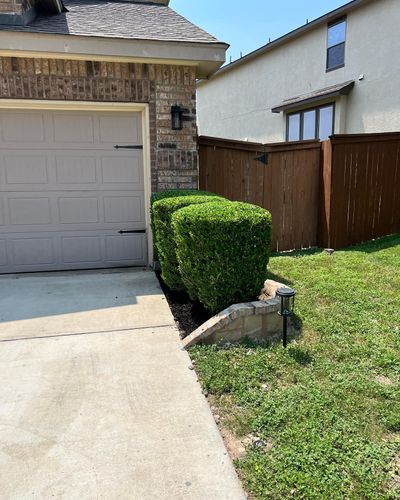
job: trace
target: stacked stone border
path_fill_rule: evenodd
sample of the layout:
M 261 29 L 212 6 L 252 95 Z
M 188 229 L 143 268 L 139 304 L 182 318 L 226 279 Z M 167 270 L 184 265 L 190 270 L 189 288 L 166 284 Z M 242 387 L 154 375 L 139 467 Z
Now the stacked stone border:
M 188 348 L 200 343 L 203 344 L 224 344 L 237 342 L 244 338 L 248 338 L 254 341 L 262 341 L 275 339 L 282 334 L 282 318 L 277 314 L 280 308 L 280 299 L 276 298 L 276 290 L 281 287 L 285 287 L 284 284 L 271 280 L 267 280 L 264 286 L 264 290 L 270 298 L 267 300 L 262 300 L 246 303 L 240 303 L 231 306 L 211 318 L 182 341 L 183 347 Z

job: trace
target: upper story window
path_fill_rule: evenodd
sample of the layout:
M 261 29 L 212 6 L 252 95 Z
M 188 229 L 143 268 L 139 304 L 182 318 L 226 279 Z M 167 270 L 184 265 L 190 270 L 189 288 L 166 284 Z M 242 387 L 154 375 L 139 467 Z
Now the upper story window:
M 345 62 L 346 27 L 347 23 L 346 19 L 342 19 L 332 23 L 328 25 L 327 55 L 327 71 L 336 69 L 344 66 Z
M 328 104 L 316 108 L 312 108 L 290 114 L 287 117 L 287 141 L 297 141 L 317 139 L 322 140 L 327 140 L 334 132 L 334 114 L 335 104 Z

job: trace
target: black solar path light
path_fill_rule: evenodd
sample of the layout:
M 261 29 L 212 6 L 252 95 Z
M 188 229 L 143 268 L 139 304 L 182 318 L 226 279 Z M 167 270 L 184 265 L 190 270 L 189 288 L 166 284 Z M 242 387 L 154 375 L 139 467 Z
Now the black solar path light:
M 287 346 L 287 326 L 288 318 L 293 314 L 294 308 L 295 297 L 296 293 L 293 289 L 286 287 L 281 287 L 276 291 L 276 296 L 280 298 L 281 302 L 280 307 L 278 314 L 283 317 L 283 345 L 285 349 Z

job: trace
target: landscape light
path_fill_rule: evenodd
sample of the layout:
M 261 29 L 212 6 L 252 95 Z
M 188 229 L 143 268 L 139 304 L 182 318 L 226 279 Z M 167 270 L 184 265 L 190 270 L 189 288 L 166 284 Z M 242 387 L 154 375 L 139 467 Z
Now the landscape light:
M 294 308 L 295 297 L 296 293 L 293 289 L 286 287 L 281 287 L 276 291 L 276 296 L 280 298 L 281 302 L 280 307 L 278 314 L 283 317 L 283 345 L 286 349 L 287 345 L 287 324 L 288 318 L 293 314 Z

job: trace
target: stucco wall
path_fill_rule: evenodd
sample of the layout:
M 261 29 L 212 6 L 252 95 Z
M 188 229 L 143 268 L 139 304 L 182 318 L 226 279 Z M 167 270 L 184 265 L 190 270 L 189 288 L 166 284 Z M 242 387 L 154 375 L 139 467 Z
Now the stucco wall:
M 376 0 L 348 14 L 345 67 L 326 73 L 326 49 L 327 27 L 323 25 L 247 63 L 199 85 L 197 89 L 199 134 L 242 140 L 247 138 L 253 141 L 272 142 L 285 140 L 286 123 L 284 114 L 272 114 L 271 108 L 288 98 L 354 79 L 357 83 L 348 98 L 338 99 L 336 113 L 335 133 L 383 132 L 400 130 L 400 100 L 399 96 L 400 76 L 400 38 L 399 34 L 400 18 L 400 0 Z M 364 80 L 358 80 L 361 74 L 365 75 Z
M 149 103 L 150 115 L 151 181 L 152 192 L 172 188 L 198 188 L 198 165 L 196 124 L 195 68 L 183 66 L 118 63 L 107 62 L 6 57 L 0 57 L 0 98 L 54 100 Z M 178 103 L 186 110 L 183 131 L 172 131 L 171 126 L 171 106 Z

